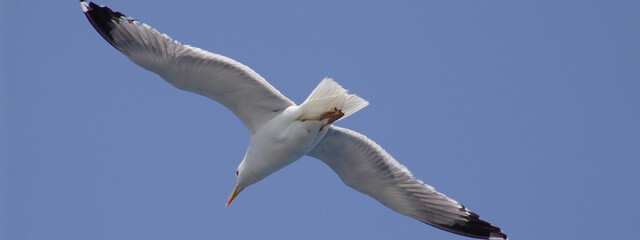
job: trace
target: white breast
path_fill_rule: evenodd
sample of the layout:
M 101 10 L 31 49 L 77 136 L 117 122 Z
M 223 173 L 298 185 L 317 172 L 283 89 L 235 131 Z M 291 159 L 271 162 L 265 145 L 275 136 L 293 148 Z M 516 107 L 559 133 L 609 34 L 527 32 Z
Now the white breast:
M 295 161 L 310 152 L 319 141 L 326 131 L 322 127 L 325 121 L 320 121 L 312 120 L 304 121 L 296 120 L 300 115 L 300 108 L 297 106 L 291 106 L 262 126 L 252 135 L 245 159 L 247 165 L 251 165 L 252 175 L 257 178 L 261 179 Z

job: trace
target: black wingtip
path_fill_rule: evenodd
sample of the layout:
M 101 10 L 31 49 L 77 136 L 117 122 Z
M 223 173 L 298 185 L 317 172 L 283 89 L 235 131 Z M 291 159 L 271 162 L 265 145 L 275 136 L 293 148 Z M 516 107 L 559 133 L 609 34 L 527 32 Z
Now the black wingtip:
M 113 29 L 113 24 L 117 23 L 119 19 L 127 18 L 126 16 L 119 12 L 115 12 L 108 8 L 104 6 L 100 6 L 91 2 L 87 3 L 85 0 L 80 0 L 81 5 L 84 13 L 87 18 L 92 25 L 104 39 L 117 49 L 118 49 L 114 42 L 113 38 L 110 33 Z
M 479 219 L 476 214 L 474 217 L 470 218 L 469 222 L 463 223 L 464 224 L 457 223 L 452 226 L 447 226 L 452 232 L 471 237 L 483 239 L 507 239 L 507 235 L 503 233 L 500 228 L 493 226 L 487 222 Z
M 507 235 L 502 232 L 500 228 L 496 227 L 485 221 L 480 219 L 478 215 L 474 213 L 469 211 L 463 206 L 459 209 L 461 211 L 469 213 L 464 222 L 459 222 L 452 225 L 433 225 L 441 229 L 465 236 L 470 237 L 482 239 L 507 239 Z
M 456 223 L 452 225 L 438 224 L 429 223 L 422 221 L 425 223 L 443 230 L 464 236 L 469 237 L 483 239 L 507 239 L 507 235 L 502 232 L 499 227 L 494 226 L 487 222 L 483 220 L 476 214 L 468 210 L 462 205 L 459 210 L 468 214 L 468 215 L 464 217 L 465 219 Z

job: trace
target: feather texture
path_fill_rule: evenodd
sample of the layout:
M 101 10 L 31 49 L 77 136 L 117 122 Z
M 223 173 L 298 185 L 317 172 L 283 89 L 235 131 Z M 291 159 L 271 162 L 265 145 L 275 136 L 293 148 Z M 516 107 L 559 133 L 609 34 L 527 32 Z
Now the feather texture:
M 372 197 L 389 208 L 402 214 L 441 229 L 462 235 L 471 237 L 489 239 L 489 238 L 506 239 L 506 235 L 502 233 L 500 229 L 480 219 L 478 215 L 470 211 L 454 200 L 437 191 L 432 187 L 413 177 L 410 171 L 374 142 L 363 135 L 351 130 L 334 126 L 330 126 L 324 138 L 308 155 L 312 156 L 324 162 L 334 170 L 345 184 L 356 190 Z

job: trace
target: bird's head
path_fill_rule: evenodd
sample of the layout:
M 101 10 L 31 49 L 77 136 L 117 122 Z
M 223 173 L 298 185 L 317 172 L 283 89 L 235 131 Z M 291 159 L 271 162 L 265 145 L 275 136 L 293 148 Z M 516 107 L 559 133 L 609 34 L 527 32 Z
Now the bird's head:
M 248 160 L 247 162 L 245 158 L 240 164 L 235 172 L 236 177 L 236 181 L 233 189 L 231 194 L 228 199 L 225 207 L 228 207 L 229 205 L 238 194 L 247 187 L 251 185 L 265 177 L 265 176 L 260 177 L 256 177 L 255 171 L 251 168 L 253 164 L 247 164 Z
M 236 181 L 232 192 L 229 198 L 228 198 L 226 206 L 228 206 L 232 201 L 242 190 L 251 185 L 263 179 L 278 170 L 287 165 L 285 164 L 275 164 L 271 161 L 265 160 L 264 155 L 260 154 L 253 154 L 248 149 L 248 151 L 241 163 L 239 164 L 237 169 L 235 173 L 236 175 Z

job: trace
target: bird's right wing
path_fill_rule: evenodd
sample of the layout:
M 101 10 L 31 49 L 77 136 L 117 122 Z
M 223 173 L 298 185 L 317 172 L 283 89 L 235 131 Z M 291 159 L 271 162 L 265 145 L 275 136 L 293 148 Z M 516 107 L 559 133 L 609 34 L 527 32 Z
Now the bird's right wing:
M 406 168 L 390 156 L 387 152 L 374 142 L 363 135 L 351 130 L 330 125 L 326 135 L 308 155 L 318 158 L 327 164 L 335 171 L 345 184 L 377 200 L 384 205 L 400 213 L 441 229 L 465 236 L 486 239 L 506 239 L 507 237 L 499 228 L 479 219 L 478 215 L 470 211 L 454 200 L 438 192 L 432 187 L 415 178 Z
M 210 98 L 220 103 L 232 111 L 244 124 L 251 132 L 266 122 L 282 110 L 294 104 L 258 74 L 248 67 L 229 58 L 187 45 L 183 45 L 145 24 L 141 24 L 136 20 L 125 17 L 122 13 L 81 0 L 82 9 L 88 19 L 101 36 L 133 62 L 142 67 L 157 74 L 171 84 L 180 89 L 190 91 Z

